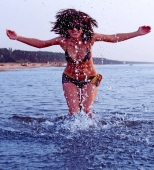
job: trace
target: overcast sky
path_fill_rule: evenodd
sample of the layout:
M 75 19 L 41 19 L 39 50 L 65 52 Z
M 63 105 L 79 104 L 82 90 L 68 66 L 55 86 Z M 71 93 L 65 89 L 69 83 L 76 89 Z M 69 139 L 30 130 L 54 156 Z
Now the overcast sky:
M 50 21 L 55 21 L 55 15 L 60 9 L 73 8 L 80 10 L 87 13 L 91 16 L 97 20 L 99 27 L 94 30 L 98 33 L 109 34 L 129 32 L 132 32 L 137 30 L 139 26 L 145 25 L 149 25 L 154 29 L 154 0 L 13 0 L 0 0 L 0 14 L 1 18 L 0 23 L 0 48 L 9 48 L 32 51 L 42 51 L 63 52 L 59 46 L 54 46 L 42 49 L 38 49 L 24 44 L 16 41 L 11 40 L 6 36 L 5 31 L 7 29 L 11 29 L 15 31 L 22 36 L 41 39 L 46 40 L 53 38 L 57 35 L 50 31 L 51 27 Z M 154 62 L 154 30 L 150 34 L 132 39 L 122 42 L 116 44 L 103 42 L 96 42 L 93 47 L 93 57 L 102 57 L 115 60 L 128 61 L 145 61 Z

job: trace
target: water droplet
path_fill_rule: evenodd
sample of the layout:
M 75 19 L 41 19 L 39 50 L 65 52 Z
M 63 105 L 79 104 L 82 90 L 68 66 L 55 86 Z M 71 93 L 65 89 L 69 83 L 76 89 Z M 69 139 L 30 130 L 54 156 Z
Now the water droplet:
M 79 44 L 82 44 L 82 41 L 79 41 Z

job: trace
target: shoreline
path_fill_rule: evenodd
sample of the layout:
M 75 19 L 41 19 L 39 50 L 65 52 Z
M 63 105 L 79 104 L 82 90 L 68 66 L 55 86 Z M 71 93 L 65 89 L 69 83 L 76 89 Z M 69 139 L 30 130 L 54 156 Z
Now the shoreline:
M 0 71 L 14 70 L 19 69 L 36 68 L 43 67 L 61 67 L 65 66 L 65 63 L 62 63 L 54 62 L 52 63 L 0 63 Z

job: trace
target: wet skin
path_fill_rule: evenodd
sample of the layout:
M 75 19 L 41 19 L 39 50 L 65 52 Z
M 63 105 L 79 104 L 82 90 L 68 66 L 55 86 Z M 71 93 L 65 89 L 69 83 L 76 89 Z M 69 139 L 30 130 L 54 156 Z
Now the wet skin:
M 73 63 L 68 62 L 66 67 L 65 70 L 66 73 L 69 74 L 70 77 L 80 80 L 82 80 L 88 77 L 93 76 L 97 74 L 97 72 L 95 68 L 92 60 L 92 56 L 90 56 L 90 60 L 86 62 L 81 62 L 84 58 L 87 53 L 87 49 L 90 50 L 90 55 L 92 54 L 91 45 L 92 47 L 93 43 L 92 41 L 88 42 L 83 42 L 82 40 L 81 33 L 82 35 L 82 30 L 78 30 L 75 28 L 72 30 L 68 30 L 69 34 L 70 34 L 70 38 L 69 39 L 65 39 L 63 44 L 61 46 L 64 50 L 64 51 L 68 50 L 67 51 L 69 55 L 76 63 L 75 64 Z

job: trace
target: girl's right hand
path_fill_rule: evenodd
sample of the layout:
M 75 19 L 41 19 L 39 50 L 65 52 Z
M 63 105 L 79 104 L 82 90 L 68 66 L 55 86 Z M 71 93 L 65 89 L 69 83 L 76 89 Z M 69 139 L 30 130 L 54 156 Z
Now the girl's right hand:
M 18 36 L 16 32 L 11 30 L 6 30 L 6 33 L 9 38 L 13 40 L 17 40 L 18 38 Z

